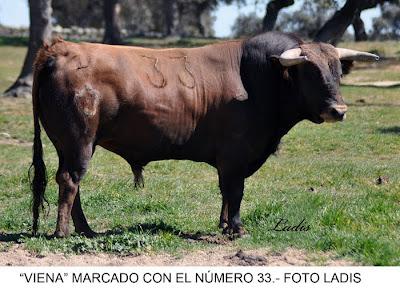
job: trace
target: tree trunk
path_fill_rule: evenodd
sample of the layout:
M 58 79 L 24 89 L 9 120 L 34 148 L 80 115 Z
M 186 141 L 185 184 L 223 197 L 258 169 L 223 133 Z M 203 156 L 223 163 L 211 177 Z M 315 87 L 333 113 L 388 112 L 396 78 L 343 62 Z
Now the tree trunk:
M 288 7 L 294 4 L 294 0 L 273 0 L 268 3 L 266 7 L 266 11 L 265 15 L 263 19 L 263 24 L 262 28 L 264 32 L 267 31 L 272 31 L 275 26 L 277 19 L 279 13 L 282 8 Z
M 103 43 L 108 44 L 122 44 L 122 40 L 121 35 L 119 19 L 121 7 L 119 1 L 120 0 L 104 0 L 103 5 L 103 9 L 105 24 L 105 32 L 103 40 Z
M 177 3 L 177 23 L 177 35 L 181 37 L 185 36 L 184 35 L 183 24 L 184 4 L 179 1 Z
M 203 1 L 205 2 L 196 3 L 196 16 L 195 14 L 196 20 L 196 27 L 200 36 L 203 37 L 205 36 L 205 30 L 204 26 L 202 22 L 202 17 L 204 13 L 209 7 L 209 3 L 207 1 Z
M 31 97 L 32 92 L 33 72 L 33 63 L 38 49 L 46 42 L 50 40 L 52 28 L 51 21 L 51 16 L 52 12 L 51 5 L 51 0 L 29 0 L 30 17 L 29 40 L 28 49 L 21 72 L 14 84 L 4 92 L 4 96 L 13 97 Z
M 340 39 L 346 30 L 349 25 L 353 23 L 356 14 L 360 12 L 360 5 L 362 0 L 347 0 L 344 6 L 334 14 L 332 18 L 328 20 L 318 32 L 315 38 L 315 41 L 326 42 L 333 43 L 331 44 L 336 44 Z
M 358 13 L 355 17 L 353 23 L 352 22 L 354 30 L 355 41 L 366 41 L 368 38 L 367 34 L 365 30 L 365 26 L 363 21 L 360 16 L 360 13 Z
M 175 5 L 176 0 L 164 0 L 163 3 L 164 12 L 165 20 L 165 28 L 164 32 L 165 36 L 170 36 L 176 34 L 175 27 Z
M 390 0 L 347 0 L 344 6 L 334 14 L 332 18 L 327 21 L 324 25 L 318 32 L 314 40 L 324 42 L 329 42 L 335 44 L 339 41 L 349 25 L 354 24 L 354 21 L 357 21 L 357 16 L 362 21 L 359 17 L 361 11 L 371 8 L 386 1 L 391 2 Z

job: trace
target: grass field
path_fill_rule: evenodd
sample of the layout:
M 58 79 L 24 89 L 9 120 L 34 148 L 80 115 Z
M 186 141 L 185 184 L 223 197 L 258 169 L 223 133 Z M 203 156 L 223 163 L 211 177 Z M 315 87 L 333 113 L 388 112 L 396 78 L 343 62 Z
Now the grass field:
M 272 156 L 259 171 L 246 181 L 245 197 L 242 206 L 242 218 L 249 235 L 228 244 L 243 249 L 269 248 L 279 251 L 289 247 L 306 250 L 307 252 L 328 251 L 338 257 L 369 265 L 400 265 L 400 92 L 399 88 L 383 89 L 346 86 L 341 89 L 350 108 L 345 123 L 316 125 L 306 122 L 299 123 L 284 139 L 278 156 Z M 188 161 L 168 161 L 151 163 L 144 171 L 146 188 L 137 190 L 133 189 L 132 176 L 129 166 L 119 157 L 99 148 L 82 183 L 82 203 L 90 224 L 96 231 L 106 233 L 94 239 L 88 239 L 75 235 L 67 239 L 49 239 L 44 235 L 34 238 L 28 236 L 31 222 L 29 189 L 27 172 L 31 159 L 32 122 L 30 100 L 0 99 L 0 250 L 5 251 L 16 243 L 35 253 L 60 252 L 68 253 L 107 252 L 119 254 L 167 252 L 178 256 L 183 251 L 216 247 L 206 240 L 195 240 L 201 235 L 219 234 L 217 223 L 220 207 L 220 196 L 217 185 L 216 171 L 207 165 Z M 48 167 L 50 181 L 47 193 L 50 204 L 49 216 L 41 222 L 41 234 L 50 234 L 54 231 L 57 202 L 57 186 L 53 178 L 57 167 L 57 156 L 49 140 L 44 137 L 45 161 Z M 23 61 L 25 47 L 0 46 L 0 92 L 4 90 L 15 78 Z M 355 77 L 370 80 L 400 80 L 400 67 L 394 63 L 387 66 L 357 69 Z M 298 224 L 303 218 L 310 227 L 308 232 L 278 232 L 270 230 L 279 218 L 286 218 L 292 224 Z M 389 44 L 363 44 L 384 47 L 395 57 L 400 48 L 388 49 Z

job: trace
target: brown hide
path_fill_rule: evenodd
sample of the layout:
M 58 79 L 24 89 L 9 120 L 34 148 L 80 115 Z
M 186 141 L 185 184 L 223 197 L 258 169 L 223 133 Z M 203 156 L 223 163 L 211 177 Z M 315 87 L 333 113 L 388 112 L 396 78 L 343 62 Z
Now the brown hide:
M 236 154 L 238 147 L 254 150 L 251 142 L 243 139 L 245 132 L 249 137 L 248 126 L 244 126 L 251 115 L 246 104 L 247 94 L 241 81 L 240 68 L 242 53 L 242 41 L 225 42 L 200 48 L 159 50 L 134 47 L 112 46 L 86 43 L 78 44 L 58 40 L 39 51 L 35 65 L 33 104 L 35 136 L 33 165 L 35 169 L 33 210 L 34 216 L 33 232 L 37 231 L 39 205 L 43 205 L 45 184 L 45 169 L 42 158 L 39 119 L 57 150 L 60 162 L 55 179 L 59 185 L 59 196 L 58 215 L 55 236 L 62 237 L 68 235 L 68 221 L 71 214 L 77 232 L 92 236 L 92 232 L 88 225 L 80 204 L 79 183 L 86 171 L 95 147 L 99 145 L 121 156 L 130 164 L 135 177 L 135 185 L 142 185 L 142 167 L 153 160 L 174 159 L 186 159 L 206 162 L 212 165 L 221 164 L 219 170 L 231 172 L 229 162 Z M 241 160 L 232 170 L 248 173 L 244 160 L 248 156 L 243 154 Z
M 122 143 L 129 145 L 146 143 L 146 139 L 152 139 L 151 134 L 157 134 L 159 138 L 164 137 L 172 144 L 181 145 L 191 137 L 199 121 L 207 112 L 216 108 L 222 103 L 227 103 L 234 99 L 243 100 L 247 99 L 247 94 L 242 84 L 239 71 L 241 54 L 241 41 L 232 41 L 200 48 L 182 49 L 164 49 L 160 50 L 134 47 L 110 46 L 86 43 L 78 44 L 63 41 L 59 41 L 41 53 L 55 58 L 56 68 L 54 74 L 59 90 L 64 93 L 62 98 L 74 98 L 77 107 L 86 119 L 99 119 L 98 130 L 98 143 L 118 152 L 125 149 L 116 149 Z M 151 145 L 154 141 L 147 140 Z M 40 66 L 40 56 L 37 62 Z

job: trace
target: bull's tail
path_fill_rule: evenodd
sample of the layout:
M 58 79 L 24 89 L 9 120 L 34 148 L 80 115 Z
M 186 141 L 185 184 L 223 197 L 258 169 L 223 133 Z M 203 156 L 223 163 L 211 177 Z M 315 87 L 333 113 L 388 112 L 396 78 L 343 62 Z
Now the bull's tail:
M 33 114 L 34 128 L 33 155 L 32 163 L 29 170 L 30 174 L 33 168 L 34 175 L 32 180 L 29 174 L 31 187 L 32 195 L 32 207 L 33 221 L 32 230 L 34 236 L 38 230 L 40 209 L 44 210 L 44 202 L 48 203 L 45 197 L 45 191 L 47 184 L 47 177 L 46 168 L 45 164 L 43 160 L 43 150 L 41 138 L 41 130 L 39 120 L 39 92 L 38 75 L 40 70 L 36 67 L 35 69 L 33 86 L 32 93 Z

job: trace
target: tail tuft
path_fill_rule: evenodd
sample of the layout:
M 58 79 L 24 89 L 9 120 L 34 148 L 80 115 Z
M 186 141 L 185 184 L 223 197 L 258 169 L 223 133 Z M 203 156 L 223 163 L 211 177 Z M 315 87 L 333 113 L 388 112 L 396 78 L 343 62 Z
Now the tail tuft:
M 39 219 L 40 209 L 44 210 L 44 203 L 48 203 L 45 197 L 45 192 L 47 184 L 47 176 L 46 167 L 43 158 L 43 148 L 41 138 L 41 132 L 39 118 L 39 86 L 38 82 L 41 69 L 37 66 L 36 62 L 34 73 L 34 79 L 32 93 L 33 114 L 34 128 L 33 154 L 32 163 L 29 169 L 29 178 L 32 195 L 32 206 L 33 222 L 32 229 L 33 235 L 36 235 L 39 227 Z M 33 179 L 31 179 L 31 174 L 33 171 Z
M 47 184 L 47 174 L 45 165 L 42 156 L 43 156 L 42 145 L 40 138 L 35 134 L 33 150 L 33 161 L 29 169 L 29 178 L 31 186 L 31 190 L 33 194 L 32 198 L 32 202 L 33 224 L 32 229 L 33 235 L 37 234 L 39 223 L 39 214 L 40 210 L 45 210 L 44 203 L 45 201 L 48 205 L 48 202 L 45 197 L 45 191 Z M 32 170 L 34 173 L 33 179 L 31 179 L 31 174 Z

